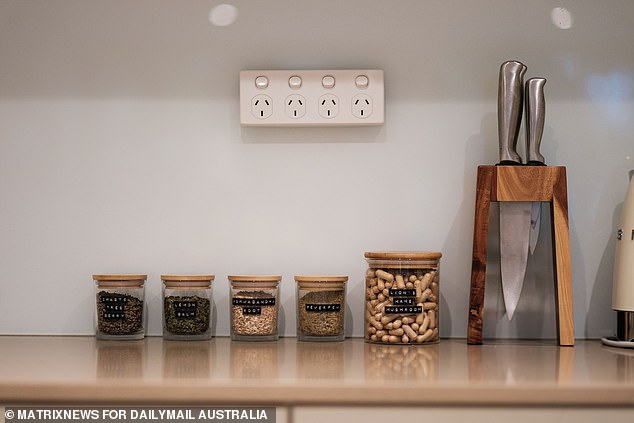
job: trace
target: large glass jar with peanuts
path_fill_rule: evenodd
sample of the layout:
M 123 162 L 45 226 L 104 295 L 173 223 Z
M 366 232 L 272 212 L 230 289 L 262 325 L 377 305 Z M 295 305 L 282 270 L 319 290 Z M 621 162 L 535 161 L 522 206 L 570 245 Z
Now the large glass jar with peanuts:
M 266 341 L 277 340 L 279 336 L 278 329 L 279 301 L 278 286 L 282 276 L 276 275 L 232 275 L 228 276 L 231 285 L 230 306 L 231 340 L 258 341 Z
M 389 344 L 420 344 L 437 343 L 439 339 L 439 261 L 442 253 L 436 252 L 366 252 L 365 257 L 368 263 L 368 269 L 366 273 L 365 294 L 365 338 L 367 342 Z

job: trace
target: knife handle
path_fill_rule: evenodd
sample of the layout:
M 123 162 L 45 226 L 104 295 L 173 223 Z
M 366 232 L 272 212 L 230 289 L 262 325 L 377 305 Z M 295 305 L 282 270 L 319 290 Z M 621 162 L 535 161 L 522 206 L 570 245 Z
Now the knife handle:
M 546 83 L 546 78 L 532 78 L 526 81 L 525 89 L 526 125 L 525 124 L 526 134 L 526 140 L 527 162 L 530 165 L 545 165 L 544 157 L 540 152 L 540 146 L 543 133 L 545 117 L 545 107 L 544 86 Z
M 500 68 L 498 90 L 498 128 L 500 159 L 500 164 L 521 164 L 521 159 L 516 150 L 523 108 L 523 78 L 527 68 L 521 63 L 517 61 L 507 61 L 502 64 Z

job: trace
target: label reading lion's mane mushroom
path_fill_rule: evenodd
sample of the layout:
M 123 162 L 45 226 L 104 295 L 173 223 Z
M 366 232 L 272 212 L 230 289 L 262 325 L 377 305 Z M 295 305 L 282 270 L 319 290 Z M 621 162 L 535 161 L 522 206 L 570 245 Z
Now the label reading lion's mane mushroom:
M 384 314 L 418 314 L 422 313 L 423 309 L 421 306 L 384 306 Z
M 407 289 L 391 288 L 393 289 L 389 289 L 389 296 L 392 297 L 415 297 L 416 295 L 416 290 L 414 289 Z
M 415 298 L 409 297 L 395 297 L 392 304 L 395 306 L 414 306 L 415 304 Z

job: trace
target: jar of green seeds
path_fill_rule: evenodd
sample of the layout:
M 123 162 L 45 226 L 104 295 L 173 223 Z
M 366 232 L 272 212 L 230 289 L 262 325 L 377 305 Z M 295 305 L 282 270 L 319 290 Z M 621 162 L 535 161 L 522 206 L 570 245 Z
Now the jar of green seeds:
M 169 340 L 209 340 L 212 336 L 212 318 L 213 312 L 212 283 L 215 275 L 162 275 L 163 287 L 163 338 Z

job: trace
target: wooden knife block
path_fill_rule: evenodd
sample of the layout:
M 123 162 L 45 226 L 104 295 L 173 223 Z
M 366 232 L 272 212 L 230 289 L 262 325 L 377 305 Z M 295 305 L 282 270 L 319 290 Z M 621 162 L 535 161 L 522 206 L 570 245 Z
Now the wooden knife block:
M 467 340 L 468 344 L 482 344 L 484 300 L 487 254 L 488 227 L 490 203 L 503 201 L 542 202 L 550 202 L 553 240 L 553 262 L 555 277 L 555 287 L 558 341 L 561 346 L 574 346 L 574 327 L 569 237 L 566 168 L 562 166 L 496 166 L 484 165 L 478 167 L 477 180 L 471 282 Z

